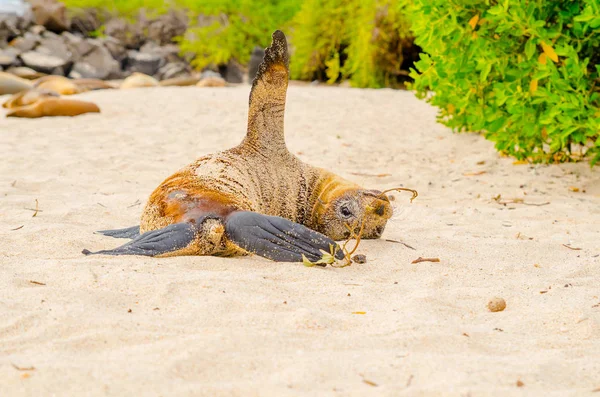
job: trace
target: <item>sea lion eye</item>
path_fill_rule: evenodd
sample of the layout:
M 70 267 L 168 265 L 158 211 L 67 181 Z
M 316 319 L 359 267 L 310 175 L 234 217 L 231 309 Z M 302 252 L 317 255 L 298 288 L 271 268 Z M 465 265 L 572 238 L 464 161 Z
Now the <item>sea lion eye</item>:
M 340 213 L 344 218 L 348 218 L 353 215 L 352 214 L 351 210 L 346 206 L 345 205 L 340 208 Z

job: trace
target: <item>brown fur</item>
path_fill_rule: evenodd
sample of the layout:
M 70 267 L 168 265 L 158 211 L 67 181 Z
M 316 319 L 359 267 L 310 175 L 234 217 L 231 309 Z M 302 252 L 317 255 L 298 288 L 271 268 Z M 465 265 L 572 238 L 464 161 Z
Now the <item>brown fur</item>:
M 53 116 L 75 116 L 87 113 L 99 113 L 100 110 L 96 104 L 89 102 L 57 98 L 43 98 L 38 101 L 30 105 L 17 108 L 6 115 L 8 117 L 35 118 Z
M 273 34 L 273 43 L 266 51 L 264 61 L 260 66 L 250 94 L 247 135 L 241 144 L 231 149 L 203 157 L 166 179 L 152 194 L 142 214 L 140 232 L 144 232 L 161 228 L 177 222 L 191 222 L 204 212 L 225 216 L 234 211 L 253 211 L 267 215 L 281 216 L 321 232 L 334 239 L 342 239 L 349 234 L 345 224 L 356 226 L 366 216 L 363 238 L 378 237 L 392 213 L 386 197 L 376 202 L 375 192 L 364 189 L 328 171 L 305 164 L 291 153 L 285 145 L 283 128 L 286 93 L 289 77 L 287 43 L 282 32 L 278 31 Z M 245 253 L 229 240 L 219 222 L 210 220 L 211 227 L 204 225 L 192 243 L 182 250 L 169 253 L 169 255 L 229 255 Z M 337 216 L 340 205 L 352 204 L 355 212 L 353 219 L 343 220 Z M 366 211 L 369 204 L 374 204 L 378 214 Z
M 61 95 L 73 95 L 79 93 L 83 91 L 76 85 L 74 81 L 63 76 L 51 75 L 49 76 L 41 77 L 34 82 L 34 87 L 47 90 L 53 91 Z
M 43 98 L 52 97 L 58 97 L 59 95 L 52 91 L 34 88 L 32 89 L 15 94 L 6 101 L 1 105 L 5 108 L 12 109 L 24 106 L 27 106 L 32 104 Z

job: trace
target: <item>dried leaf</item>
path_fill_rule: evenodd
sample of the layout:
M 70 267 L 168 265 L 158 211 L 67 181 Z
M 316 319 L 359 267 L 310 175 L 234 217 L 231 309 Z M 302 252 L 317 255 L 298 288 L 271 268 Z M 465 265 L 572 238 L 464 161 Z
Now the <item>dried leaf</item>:
M 440 259 L 438 258 L 426 258 L 420 257 L 410 263 L 414 264 L 424 262 L 440 262 Z
M 468 23 L 471 27 L 474 30 L 476 27 L 479 20 L 479 15 L 476 15 L 470 19 Z
M 569 189 L 570 191 L 574 192 L 578 192 L 581 190 L 577 187 L 570 186 Z
M 552 46 L 549 45 L 544 42 L 541 42 L 541 44 L 544 54 L 554 62 L 558 62 L 558 56 Z
M 537 91 L 538 85 L 538 80 L 536 79 L 532 79 L 530 83 L 530 87 L 529 89 L 531 94 L 533 94 Z

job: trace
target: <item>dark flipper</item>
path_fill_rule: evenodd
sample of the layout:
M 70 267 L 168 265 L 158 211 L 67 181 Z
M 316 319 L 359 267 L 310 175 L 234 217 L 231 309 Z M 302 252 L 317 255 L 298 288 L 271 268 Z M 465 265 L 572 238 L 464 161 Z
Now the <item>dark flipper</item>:
M 272 260 L 286 262 L 302 262 L 302 255 L 313 262 L 318 260 L 323 256 L 319 249 L 330 253 L 330 246 L 338 247 L 334 241 L 323 235 L 304 226 L 280 217 L 268 216 L 253 212 L 237 212 L 228 216 L 225 226 L 228 237 L 243 249 Z M 336 255 L 337 259 L 343 259 L 343 252 L 338 248 Z
M 111 230 L 107 230 L 97 231 L 96 233 L 116 238 L 127 238 L 131 239 L 135 238 L 140 235 L 140 226 L 134 226 L 128 228 Z
M 81 251 L 86 255 L 92 254 L 115 255 L 133 255 L 154 256 L 163 254 L 181 249 L 187 246 L 195 238 L 196 227 L 190 223 L 176 223 L 161 229 L 147 232 L 138 236 L 133 240 L 113 250 L 106 250 L 95 252 L 91 252 L 88 250 Z

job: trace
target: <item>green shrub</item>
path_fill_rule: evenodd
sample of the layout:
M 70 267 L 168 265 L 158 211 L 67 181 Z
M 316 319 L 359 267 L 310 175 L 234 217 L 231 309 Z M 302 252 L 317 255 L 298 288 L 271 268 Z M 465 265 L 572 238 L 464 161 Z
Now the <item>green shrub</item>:
M 589 158 L 594 165 L 600 158 L 600 3 L 596 0 L 553 1 L 539 0 L 473 0 L 458 2 L 443 0 L 414 0 L 412 27 L 418 43 L 425 52 L 412 74 L 417 94 L 440 108 L 440 121 L 456 130 L 482 131 L 487 138 L 495 142 L 497 150 L 531 162 L 569 161 Z
M 331 83 L 348 78 L 354 87 L 374 87 L 395 86 L 402 81 L 405 73 L 402 69 L 406 49 L 412 46 L 412 39 L 407 18 L 404 10 L 406 1 L 396 0 L 306 0 L 294 20 L 292 39 L 294 50 L 291 66 L 292 78 L 307 80 L 326 79 Z
M 206 26 L 191 27 L 181 42 L 181 51 L 195 53 L 194 66 L 201 68 L 212 64 L 217 65 L 226 63 L 232 58 L 242 63 L 248 62 L 254 46 L 259 45 L 264 48 L 270 44 L 272 32 L 277 29 L 284 29 L 300 6 L 300 0 L 275 0 L 263 1 L 259 4 L 253 0 L 215 0 L 199 2 L 195 0 L 178 0 L 178 3 L 188 9 L 193 19 L 197 19 L 200 14 L 212 21 Z

